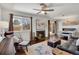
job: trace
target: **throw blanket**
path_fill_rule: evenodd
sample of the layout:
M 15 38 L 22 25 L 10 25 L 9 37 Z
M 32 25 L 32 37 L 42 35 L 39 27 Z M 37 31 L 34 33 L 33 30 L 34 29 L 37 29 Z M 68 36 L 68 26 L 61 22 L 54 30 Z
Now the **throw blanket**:
M 15 42 L 19 42 L 19 39 L 15 36 L 14 36 L 10 39 L 4 38 L 0 44 L 0 54 L 3 55 L 14 55 L 16 53 L 14 45 Z
M 7 54 L 8 48 L 11 40 L 6 38 L 4 38 L 0 44 L 0 53 L 1 55 L 6 54 Z

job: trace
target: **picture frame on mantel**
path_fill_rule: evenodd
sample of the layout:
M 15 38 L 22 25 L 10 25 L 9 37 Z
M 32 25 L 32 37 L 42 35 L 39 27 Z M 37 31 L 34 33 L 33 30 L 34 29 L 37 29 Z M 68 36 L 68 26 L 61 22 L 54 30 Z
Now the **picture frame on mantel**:
M 36 20 L 36 30 L 39 31 L 45 30 L 45 22 L 43 20 L 37 19 Z
M 69 18 L 63 21 L 63 26 L 68 26 L 79 25 L 79 20 L 77 19 L 71 18 Z

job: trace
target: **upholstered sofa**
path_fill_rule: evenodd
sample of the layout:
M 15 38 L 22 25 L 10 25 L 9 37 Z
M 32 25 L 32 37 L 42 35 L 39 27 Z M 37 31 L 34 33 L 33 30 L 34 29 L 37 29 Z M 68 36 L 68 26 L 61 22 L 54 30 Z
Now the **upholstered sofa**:
M 75 55 L 79 55 L 79 51 L 77 51 L 76 42 L 77 39 L 75 37 L 74 39 L 67 42 L 61 45 L 57 46 L 57 48 L 70 53 Z
M 79 51 L 76 50 L 74 51 L 69 50 L 60 46 L 57 47 L 57 48 L 64 51 L 68 52 L 74 55 L 79 55 Z

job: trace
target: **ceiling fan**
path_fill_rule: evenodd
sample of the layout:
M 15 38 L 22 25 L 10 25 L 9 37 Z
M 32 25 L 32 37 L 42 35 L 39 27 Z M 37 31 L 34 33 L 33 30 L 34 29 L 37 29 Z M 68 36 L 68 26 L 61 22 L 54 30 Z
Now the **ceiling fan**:
M 33 9 L 40 12 L 36 13 L 39 14 L 43 12 L 46 16 L 47 12 L 54 11 L 54 9 L 50 9 L 45 3 L 41 3 L 41 5 L 40 3 L 41 9 Z

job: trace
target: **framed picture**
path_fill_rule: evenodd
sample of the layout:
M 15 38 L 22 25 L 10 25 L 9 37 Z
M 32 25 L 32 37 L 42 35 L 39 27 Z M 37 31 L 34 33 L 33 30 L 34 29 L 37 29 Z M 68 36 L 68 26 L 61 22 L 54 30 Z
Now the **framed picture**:
M 45 30 L 45 25 L 46 25 L 44 20 L 36 19 L 36 30 Z
M 69 26 L 73 25 L 71 26 L 75 25 L 79 25 L 79 20 L 71 18 L 64 20 L 63 23 L 64 26 L 68 26 L 71 25 Z

